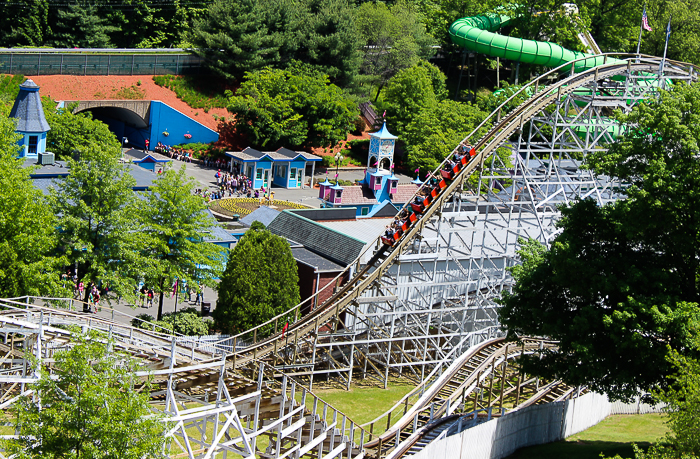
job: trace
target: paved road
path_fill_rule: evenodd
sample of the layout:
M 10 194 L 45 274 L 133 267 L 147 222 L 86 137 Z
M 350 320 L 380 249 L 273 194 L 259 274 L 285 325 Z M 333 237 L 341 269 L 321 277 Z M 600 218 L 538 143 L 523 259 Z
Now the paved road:
M 136 306 L 125 301 L 118 302 L 114 301 L 111 305 L 104 304 L 97 316 L 108 318 L 114 317 L 114 319 L 124 323 L 130 322 L 132 317 L 141 314 L 149 314 L 155 317 L 157 313 L 157 297 L 154 301 L 154 307 L 149 309 Z M 299 202 L 311 207 L 319 207 L 321 202 L 318 198 L 318 189 L 299 189 L 289 190 L 274 186 L 276 200 L 277 199 Z M 215 176 L 216 168 L 208 168 L 195 163 L 182 163 L 174 160 L 174 167 L 185 166 L 187 174 L 192 177 L 204 188 L 213 189 L 217 186 Z M 353 181 L 363 178 L 364 172 L 363 168 L 355 170 L 339 170 L 339 179 Z M 327 178 L 332 181 L 336 175 L 334 170 L 317 170 L 315 174 L 315 182 L 322 181 Z M 206 287 L 204 301 L 210 303 L 213 311 L 216 303 L 217 291 Z M 164 299 L 164 313 L 176 311 L 175 298 L 167 294 Z M 177 310 L 190 306 L 186 298 L 178 297 Z M 401 174 L 396 174 L 401 183 L 410 181 L 414 178 Z M 169 159 L 171 158 L 150 151 L 151 156 L 161 159 Z

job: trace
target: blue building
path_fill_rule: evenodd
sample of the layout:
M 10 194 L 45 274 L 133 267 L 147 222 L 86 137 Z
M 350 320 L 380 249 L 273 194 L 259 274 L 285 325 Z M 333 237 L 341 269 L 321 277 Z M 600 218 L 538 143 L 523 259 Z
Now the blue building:
M 301 188 L 309 185 L 313 188 L 313 179 L 316 163 L 322 161 L 321 157 L 305 152 L 297 152 L 283 147 L 273 152 L 262 152 L 249 147 L 240 152 L 226 152 L 226 156 L 231 157 L 231 172 L 237 170 L 248 177 L 253 183 L 253 188 L 258 189 L 263 185 L 267 190 L 273 185 L 289 189 Z
M 46 142 L 47 132 L 51 129 L 45 118 L 39 93 L 39 86 L 29 79 L 20 85 L 20 90 L 10 113 L 10 117 L 16 119 L 16 131 L 23 136 L 17 143 L 23 147 L 18 156 L 21 157 L 37 158 L 39 154 L 45 153 L 46 149 Z
M 385 122 L 379 132 L 370 133 L 370 142 L 367 167 L 364 178 L 358 186 L 341 186 L 332 183 L 327 180 L 320 184 L 319 198 L 323 200 L 323 207 L 331 207 L 335 208 L 348 207 L 356 208 L 357 217 L 382 217 L 395 215 L 399 207 L 408 202 L 415 193 L 420 183 L 415 181 L 408 184 L 398 184 L 398 178 L 393 174 L 395 144 L 397 137 L 389 132 Z

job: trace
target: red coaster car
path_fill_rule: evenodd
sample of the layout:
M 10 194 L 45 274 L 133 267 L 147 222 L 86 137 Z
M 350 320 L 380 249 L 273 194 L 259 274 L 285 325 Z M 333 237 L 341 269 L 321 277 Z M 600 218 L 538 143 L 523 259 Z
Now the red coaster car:
M 441 175 L 444 179 L 451 180 L 453 177 L 453 173 L 454 172 L 450 171 L 441 170 Z
M 413 222 L 409 219 L 401 226 L 401 230 L 404 232 L 408 230 L 410 227 L 412 223 Z M 413 213 L 412 215 L 414 215 Z
M 410 223 L 414 223 L 419 218 L 416 213 L 411 213 L 411 214 L 408 219 Z
M 422 213 L 424 209 L 424 208 L 422 204 L 416 204 L 415 202 L 410 204 L 414 212 L 417 213 Z
M 393 245 L 394 241 L 393 239 L 385 236 L 382 236 L 381 238 L 382 242 L 386 245 L 391 246 Z

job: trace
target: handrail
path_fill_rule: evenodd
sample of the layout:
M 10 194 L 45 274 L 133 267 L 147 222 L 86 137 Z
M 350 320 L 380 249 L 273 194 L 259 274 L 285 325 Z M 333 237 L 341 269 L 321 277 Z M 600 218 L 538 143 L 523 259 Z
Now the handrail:
M 424 378 L 422 382 L 409 392 L 402 397 L 395 405 L 371 421 L 365 423 L 361 426 L 365 426 L 376 423 L 380 420 L 386 417 L 396 409 L 405 404 L 407 400 L 417 392 L 433 384 L 432 378 L 444 368 L 440 365 L 436 365 L 430 373 Z M 464 355 L 472 353 L 475 348 L 491 341 L 490 340 L 480 344 L 473 346 L 464 353 Z M 483 332 L 486 330 L 496 330 L 500 328 L 497 325 L 478 330 L 478 332 Z M 459 348 L 455 347 L 446 355 L 446 360 L 452 354 Z M 500 339 L 499 337 L 494 339 Z
M 73 301 L 83 303 L 78 300 L 66 298 L 56 298 L 24 296 L 12 299 L 0 299 L 0 305 L 14 311 L 26 313 L 32 309 L 51 314 L 62 313 L 60 314 L 80 320 L 88 320 L 93 323 L 101 323 L 105 328 L 114 327 L 126 330 L 128 332 L 136 332 L 153 339 L 163 340 L 163 349 L 169 348 L 174 337 L 184 341 L 180 341 L 180 346 L 190 344 L 187 349 L 191 353 L 195 348 L 206 354 L 213 354 L 211 351 L 202 351 L 202 346 L 195 346 L 199 338 L 180 334 L 173 335 L 135 327 L 128 325 L 110 321 L 97 316 L 87 316 L 72 312 L 54 308 L 32 304 L 17 302 L 16 299 L 24 298 L 28 301 L 31 298 L 52 301 L 64 301 L 68 302 Z M 207 341 L 204 346 L 213 348 L 224 354 L 226 349 L 221 349 L 213 345 Z M 135 319 L 142 320 L 127 314 L 116 311 L 122 315 L 128 317 L 132 317 Z

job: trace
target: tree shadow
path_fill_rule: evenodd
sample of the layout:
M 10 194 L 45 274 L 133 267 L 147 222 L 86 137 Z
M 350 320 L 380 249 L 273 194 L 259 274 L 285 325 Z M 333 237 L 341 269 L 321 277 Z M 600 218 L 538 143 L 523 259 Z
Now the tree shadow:
M 605 457 L 612 457 L 618 454 L 623 458 L 634 458 L 634 453 L 631 442 L 586 441 L 582 440 L 576 441 L 559 441 L 547 444 L 528 447 L 520 449 L 506 459 L 599 459 L 602 452 Z M 639 447 L 645 450 L 651 445 L 647 442 L 635 442 Z

